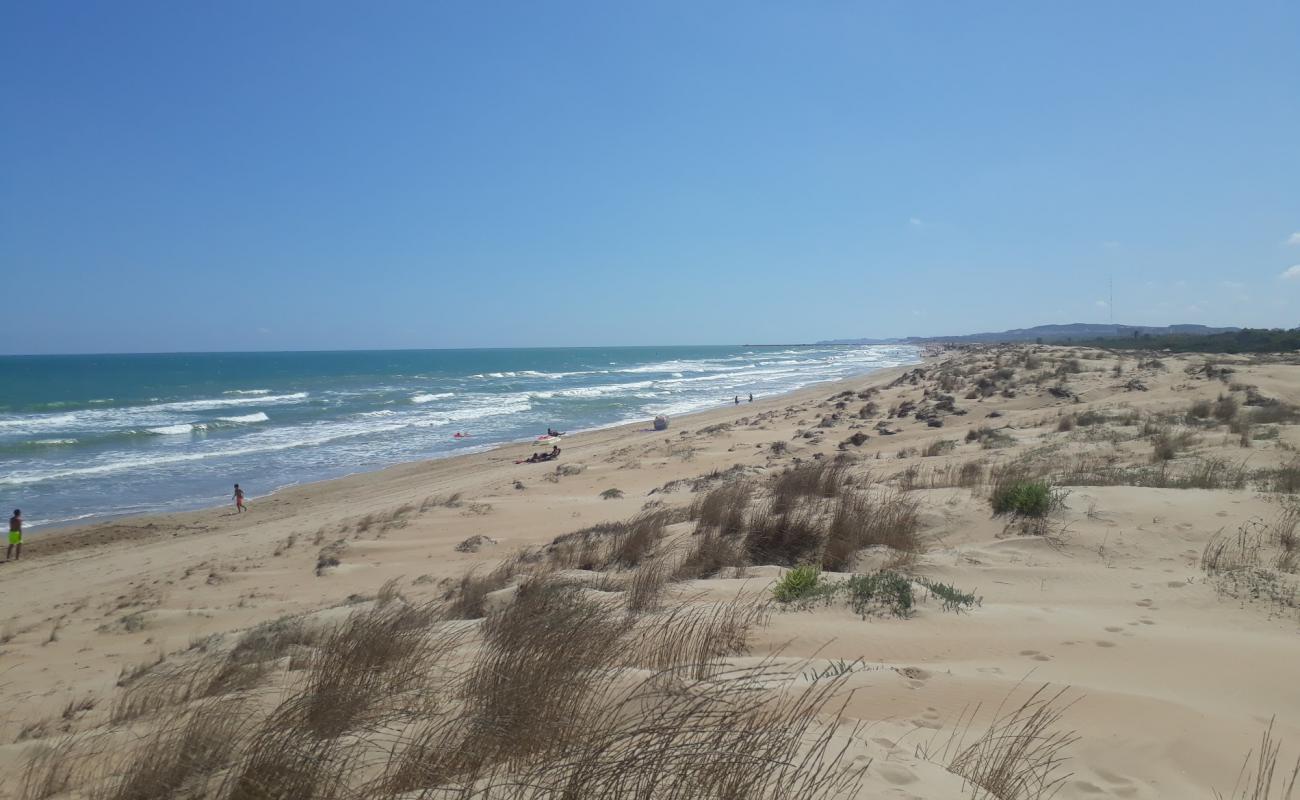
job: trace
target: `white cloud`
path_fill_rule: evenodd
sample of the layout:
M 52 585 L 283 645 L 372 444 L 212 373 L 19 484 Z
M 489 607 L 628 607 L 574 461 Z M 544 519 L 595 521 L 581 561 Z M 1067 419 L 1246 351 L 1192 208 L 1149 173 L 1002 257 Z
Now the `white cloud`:
M 1096 307 L 1104 309 L 1104 308 L 1108 308 L 1108 303 L 1104 300 L 1095 300 Z
M 1300 280 L 1300 264 L 1296 264 L 1283 271 L 1279 276 L 1280 279 L 1289 280 Z
M 1223 281 L 1222 285 L 1224 288 L 1236 290 L 1244 289 L 1246 285 L 1240 282 L 1232 281 Z
M 915 217 L 911 217 L 909 220 L 909 224 L 914 227 L 920 227 L 923 225 L 923 221 L 919 218 Z
M 1300 232 L 1295 232 L 1290 235 L 1286 241 L 1287 244 L 1291 246 L 1300 246 Z
M 1202 309 L 1199 305 L 1193 304 L 1186 308 L 1187 313 L 1194 314 L 1198 314 L 1202 312 Z

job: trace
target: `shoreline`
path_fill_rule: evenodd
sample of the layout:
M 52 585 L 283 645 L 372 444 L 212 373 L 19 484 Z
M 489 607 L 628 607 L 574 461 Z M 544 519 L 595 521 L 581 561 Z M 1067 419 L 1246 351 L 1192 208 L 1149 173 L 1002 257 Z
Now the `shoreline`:
M 331 487 L 346 488 L 357 482 L 379 481 L 384 478 L 410 479 L 411 475 L 443 465 L 483 458 L 510 448 L 524 448 L 535 442 L 532 438 L 472 446 L 470 450 L 449 453 L 328 478 L 288 484 L 261 495 L 250 495 L 246 501 L 251 513 L 256 505 L 285 499 L 295 493 L 328 492 Z M 872 378 L 888 373 L 901 373 L 926 363 L 933 357 L 933 349 L 918 347 L 918 359 L 908 364 L 881 368 L 841 378 L 819 381 L 791 391 L 756 399 L 753 403 L 728 404 L 717 408 L 706 408 L 670 417 L 669 436 L 683 430 L 682 424 L 694 424 L 700 418 L 733 414 L 743 417 L 742 409 L 768 411 L 770 406 L 799 402 L 831 387 Z M 228 501 L 219 504 L 205 505 L 173 511 L 160 510 L 100 517 L 89 522 L 78 520 L 32 526 L 27 533 L 28 537 L 55 535 L 61 538 L 69 535 L 90 534 L 103 527 L 160 523 L 183 523 L 230 508 L 233 504 Z M 619 422 L 565 433 L 561 448 L 572 457 L 570 448 L 598 444 L 581 438 L 617 432 L 630 433 L 654 433 L 637 428 L 651 423 L 652 418 L 643 421 Z

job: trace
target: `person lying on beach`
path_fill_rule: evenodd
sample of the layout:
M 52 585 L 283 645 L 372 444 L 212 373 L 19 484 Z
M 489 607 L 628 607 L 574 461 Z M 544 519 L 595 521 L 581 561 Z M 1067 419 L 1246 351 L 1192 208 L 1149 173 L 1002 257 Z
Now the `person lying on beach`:
M 530 463 L 541 463 L 554 460 L 559 457 L 561 450 L 558 446 L 554 446 L 551 452 L 535 452 L 529 458 L 521 460 L 517 460 L 515 464 Z
M 8 544 L 6 552 L 6 561 L 11 560 L 19 560 L 21 556 L 22 534 L 22 521 L 20 509 L 15 509 L 12 516 L 9 521 L 9 535 Z

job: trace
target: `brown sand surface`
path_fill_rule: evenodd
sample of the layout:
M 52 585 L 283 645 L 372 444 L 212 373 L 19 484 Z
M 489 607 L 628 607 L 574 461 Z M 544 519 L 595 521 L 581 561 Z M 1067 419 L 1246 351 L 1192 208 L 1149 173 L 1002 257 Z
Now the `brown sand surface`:
M 1272 472 L 1296 463 L 1300 418 L 1242 425 L 1188 414 L 1195 401 L 1234 396 L 1238 421 L 1267 406 L 1242 406 L 1252 392 L 1274 402 L 1300 404 L 1300 365 L 1281 359 L 1214 357 L 1231 374 L 1204 373 L 1205 356 L 1161 356 L 1162 365 L 1138 366 L 1142 358 L 1051 346 L 932 351 L 920 368 L 901 368 L 676 419 L 666 433 L 631 425 L 565 437 L 560 465 L 513 463 L 533 450 L 524 444 L 307 485 L 252 499 L 246 515 L 227 508 L 134 518 L 31 536 L 23 560 L 0 565 L 0 756 L 0 797 L 18 796 L 23 759 L 66 734 L 104 729 L 122 671 L 184 652 L 195 643 L 289 615 L 342 612 L 364 604 L 392 579 L 412 601 L 447 596 L 459 576 L 583 527 L 630 519 L 651 502 L 684 508 L 702 495 L 688 481 L 728 470 L 760 483 L 796 464 L 847 456 L 850 478 L 918 501 L 924 550 L 912 557 L 876 550 L 858 555 L 855 572 L 890 567 L 976 593 L 981 603 L 958 614 L 917 588 L 919 601 L 912 615 L 856 614 L 843 604 L 778 607 L 736 663 L 772 656 L 803 665 L 853 664 L 845 715 L 866 725 L 854 734 L 850 753 L 868 766 L 862 797 L 960 798 L 973 791 L 947 770 L 943 744 L 971 711 L 983 722 L 1008 695 L 1020 698 L 1044 683 L 1067 692 L 1062 727 L 1076 732 L 1059 798 L 1192 798 L 1230 791 L 1245 756 L 1273 717 L 1286 760 L 1300 750 L 1300 601 L 1219 580 L 1202 568 L 1203 552 L 1214 537 L 1275 528 L 1294 498 L 1270 483 Z M 1054 480 L 1064 501 L 1043 529 L 1032 530 L 991 514 L 989 470 L 1017 461 Z M 788 565 L 753 563 L 744 568 L 669 586 L 671 595 L 701 602 L 746 591 L 764 597 Z M 1165 488 L 1209 465 L 1211 488 Z M 1182 437 L 1171 460 L 1153 463 L 1154 441 Z M 691 526 L 682 522 L 666 547 L 687 548 Z M 1273 569 L 1276 585 L 1295 586 L 1294 565 Z M 919 420 L 948 393 L 953 403 L 934 412 L 940 428 Z M 976 481 L 956 479 L 962 464 L 980 463 Z M 457 545 L 474 536 L 489 537 L 475 552 L 460 552 Z

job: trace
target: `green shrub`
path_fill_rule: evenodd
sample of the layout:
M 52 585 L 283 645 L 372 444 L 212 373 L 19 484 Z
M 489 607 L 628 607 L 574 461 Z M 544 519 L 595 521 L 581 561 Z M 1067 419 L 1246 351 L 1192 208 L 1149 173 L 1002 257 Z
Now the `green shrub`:
M 959 612 L 980 603 L 981 599 L 974 594 L 957 589 L 954 585 L 943 583 L 926 578 L 920 578 L 916 582 L 927 588 L 929 592 L 943 601 L 943 610 Z
M 992 508 L 995 515 L 1011 514 L 1018 517 L 1045 518 L 1055 507 L 1056 499 L 1050 484 L 1043 480 L 1020 479 L 1000 483 L 995 486 L 991 501 Z
M 864 618 L 873 607 L 880 607 L 900 617 L 909 616 L 914 605 L 914 599 L 911 581 L 905 576 L 889 570 L 884 570 L 868 575 L 855 575 L 842 583 L 849 596 L 849 604 L 854 611 Z
M 809 598 L 818 592 L 820 580 L 820 570 L 813 566 L 806 565 L 795 567 L 786 572 L 781 579 L 773 589 L 773 596 L 778 602 L 789 603 Z

